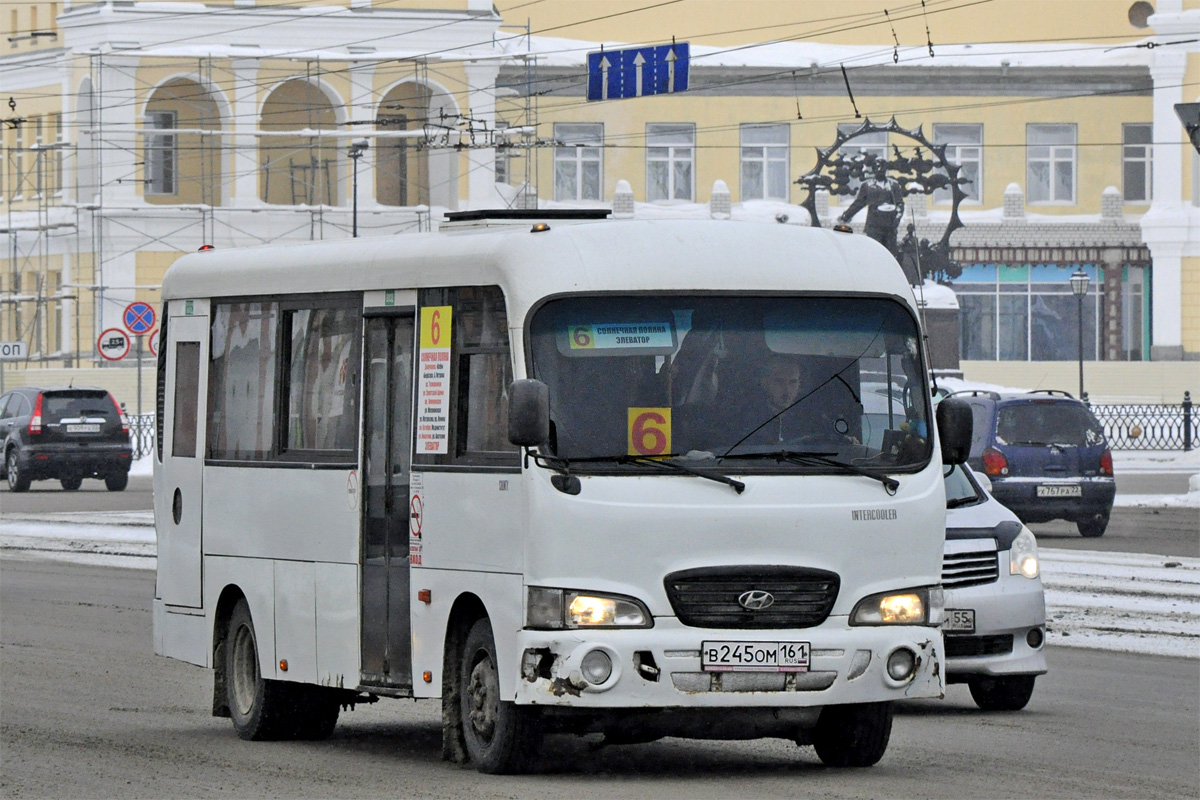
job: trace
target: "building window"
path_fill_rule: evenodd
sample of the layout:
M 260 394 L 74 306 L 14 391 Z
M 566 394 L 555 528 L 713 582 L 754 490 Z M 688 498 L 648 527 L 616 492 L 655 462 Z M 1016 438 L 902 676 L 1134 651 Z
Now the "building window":
M 155 133 L 145 135 L 145 193 L 153 195 L 173 195 L 177 193 L 176 178 L 176 135 Z M 146 113 L 146 127 L 153 130 L 171 130 L 177 127 L 177 117 L 175 111 L 154 111 Z
M 647 202 L 674 201 L 692 201 L 694 197 L 695 124 L 672 124 L 652 123 L 646 125 Z
M 1123 124 L 1123 200 L 1128 203 L 1148 203 L 1152 197 L 1152 124 Z
M 1076 126 L 1072 124 L 1029 124 L 1027 128 L 1027 203 L 1070 204 L 1075 202 L 1076 164 Z
M 1084 360 L 1102 359 L 1102 332 L 1107 329 L 1104 304 L 1105 289 L 1103 268 L 1093 264 L 1063 263 L 1054 264 L 967 264 L 953 284 L 960 306 L 960 353 L 963 360 L 1043 361 L 1074 361 L 1078 356 L 1079 301 L 1072 293 L 1069 280 L 1071 273 L 1080 268 L 1089 274 L 1090 286 L 1082 303 Z M 1140 345 L 1143 326 L 1141 296 L 1142 272 L 1125 270 L 1121 292 L 1138 296 L 1112 325 L 1134 337 L 1126 350 L 1136 350 Z
M 554 151 L 554 196 L 557 201 L 601 200 L 603 127 L 602 123 L 561 123 L 554 125 L 554 138 L 560 145 Z
M 773 199 L 787 201 L 789 184 L 789 167 L 788 154 L 790 131 L 789 125 L 742 125 L 740 130 L 741 148 L 741 175 L 740 188 L 742 200 Z
M 933 128 L 933 144 L 938 145 L 946 145 L 945 156 L 947 161 L 960 166 L 959 177 L 967 182 L 960 183 L 961 190 L 966 194 L 965 203 L 979 204 L 983 196 L 982 150 L 983 140 L 983 126 L 979 124 L 935 124 Z M 933 195 L 934 202 L 948 204 L 952 202 L 952 191 L 948 188 L 942 188 L 935 191 Z

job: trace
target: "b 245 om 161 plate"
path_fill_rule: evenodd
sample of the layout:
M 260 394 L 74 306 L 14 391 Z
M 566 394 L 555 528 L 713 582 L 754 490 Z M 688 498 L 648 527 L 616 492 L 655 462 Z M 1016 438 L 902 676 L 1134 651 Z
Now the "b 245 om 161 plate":
M 754 642 L 706 641 L 702 643 L 701 654 L 702 669 L 706 671 L 755 671 L 778 672 L 805 672 L 809 670 L 810 642 Z

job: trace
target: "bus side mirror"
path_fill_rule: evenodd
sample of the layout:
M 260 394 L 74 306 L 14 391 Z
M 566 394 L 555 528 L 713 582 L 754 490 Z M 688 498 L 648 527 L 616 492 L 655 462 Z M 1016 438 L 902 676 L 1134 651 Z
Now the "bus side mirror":
M 544 443 L 549 437 L 550 426 L 549 405 L 549 392 L 547 384 L 535 379 L 519 379 L 513 381 L 509 388 L 509 407 L 508 436 L 511 443 L 520 446 L 534 446 Z
M 939 403 L 936 410 L 936 420 L 943 463 L 948 465 L 965 463 L 969 456 L 972 436 L 973 418 L 970 406 L 963 400 L 948 398 Z

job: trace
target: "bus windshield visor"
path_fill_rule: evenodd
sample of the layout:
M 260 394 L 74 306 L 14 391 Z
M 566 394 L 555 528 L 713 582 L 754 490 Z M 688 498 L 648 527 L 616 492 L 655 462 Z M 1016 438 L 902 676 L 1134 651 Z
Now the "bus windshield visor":
M 533 376 L 549 386 L 551 417 L 550 454 L 571 462 L 573 468 L 611 471 L 646 458 L 677 459 L 681 463 L 719 462 L 724 472 L 835 471 L 834 461 L 890 471 L 919 470 L 931 458 L 930 395 L 920 351 L 918 322 L 904 304 L 883 297 L 704 296 L 595 296 L 555 299 L 538 308 L 530 323 Z

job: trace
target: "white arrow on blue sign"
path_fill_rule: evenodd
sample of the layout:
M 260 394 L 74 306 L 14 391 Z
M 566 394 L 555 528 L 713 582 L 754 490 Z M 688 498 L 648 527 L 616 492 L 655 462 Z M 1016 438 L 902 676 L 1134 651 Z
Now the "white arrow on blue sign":
M 688 89 L 689 42 L 612 51 L 601 51 L 588 54 L 588 100 L 606 100 L 682 92 Z

